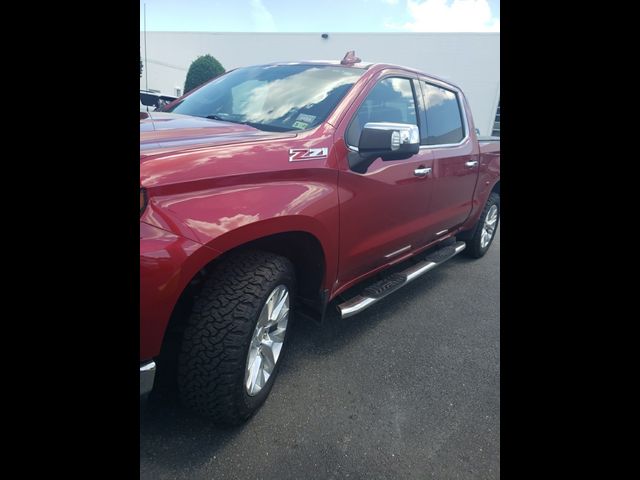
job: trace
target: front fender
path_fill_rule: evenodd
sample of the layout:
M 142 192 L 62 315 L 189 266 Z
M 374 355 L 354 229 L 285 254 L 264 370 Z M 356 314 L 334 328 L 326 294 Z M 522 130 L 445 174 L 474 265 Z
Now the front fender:
M 241 185 L 220 185 L 185 193 L 179 192 L 172 194 L 158 192 L 150 196 L 149 204 L 143 218 L 145 222 L 180 235 L 206 246 L 218 252 L 225 252 L 251 241 L 278 233 L 298 231 L 309 233 L 318 239 L 325 253 L 326 288 L 331 288 L 331 283 L 337 273 L 338 229 L 338 211 L 337 170 L 325 168 L 283 172 L 279 180 L 272 180 L 267 177 L 246 179 Z

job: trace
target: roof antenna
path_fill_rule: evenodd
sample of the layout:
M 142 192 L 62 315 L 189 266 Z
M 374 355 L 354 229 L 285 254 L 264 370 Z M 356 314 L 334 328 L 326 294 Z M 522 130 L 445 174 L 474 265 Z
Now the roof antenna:
M 353 50 L 347 52 L 344 57 L 341 61 L 340 63 L 343 65 L 352 65 L 356 63 L 361 62 L 361 59 L 355 56 L 355 50 Z

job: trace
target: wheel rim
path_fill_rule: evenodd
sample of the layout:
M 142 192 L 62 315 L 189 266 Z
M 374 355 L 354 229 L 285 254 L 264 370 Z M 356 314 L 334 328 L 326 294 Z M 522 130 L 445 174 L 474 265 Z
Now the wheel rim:
M 289 318 L 289 292 L 286 286 L 280 284 L 271 292 L 264 305 L 259 316 L 251 341 L 247 357 L 244 385 L 248 396 L 256 396 L 267 383 L 280 356 L 284 341 Z
M 491 241 L 495 233 L 498 217 L 498 207 L 494 203 L 490 208 L 486 215 L 481 234 L 481 246 L 483 249 L 487 247 Z

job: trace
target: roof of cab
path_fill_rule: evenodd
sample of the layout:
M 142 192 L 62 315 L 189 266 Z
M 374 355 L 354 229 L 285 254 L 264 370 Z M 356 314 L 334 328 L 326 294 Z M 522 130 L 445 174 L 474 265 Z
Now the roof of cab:
M 345 65 L 339 61 L 333 60 L 304 60 L 300 61 L 292 61 L 288 62 L 284 61 L 274 62 L 266 64 L 256 65 L 257 66 L 267 66 L 290 65 L 315 65 L 336 66 L 351 67 L 353 68 L 366 69 L 376 64 L 369 62 L 361 62 L 353 64 Z
M 399 69 L 404 70 L 436 80 L 454 87 L 461 90 L 459 86 L 447 79 L 431 74 L 426 73 L 411 67 L 385 63 L 361 62 L 344 65 L 340 61 L 332 60 L 301 60 L 303 61 L 281 62 L 274 62 L 255 66 L 267 66 L 290 65 L 313 65 L 336 66 L 342 66 L 346 68 L 356 68 L 366 70 Z

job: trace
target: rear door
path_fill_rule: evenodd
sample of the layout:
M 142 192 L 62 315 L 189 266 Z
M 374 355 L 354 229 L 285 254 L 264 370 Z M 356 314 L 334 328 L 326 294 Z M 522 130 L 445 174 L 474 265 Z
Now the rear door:
M 422 148 L 433 155 L 433 170 L 431 180 L 433 191 L 429 207 L 430 224 L 428 230 L 427 242 L 434 240 L 460 225 L 467 219 L 471 211 L 473 196 L 479 172 L 479 152 L 475 136 L 471 132 L 473 127 L 471 119 L 467 118 L 463 96 L 460 91 L 430 79 L 419 80 L 424 101 L 420 103 L 427 109 L 421 112 L 426 134 L 422 139 Z
M 417 110 L 417 99 L 421 92 L 420 87 L 408 75 L 385 75 L 377 80 L 349 118 L 344 137 L 343 148 L 336 149 L 341 157 L 339 163 L 344 166 L 339 179 L 340 205 L 340 255 L 338 287 L 349 283 L 372 270 L 398 260 L 423 244 L 424 231 L 427 221 L 427 208 L 430 197 L 429 175 L 424 175 L 421 171 L 432 168 L 433 156 L 430 151 L 423 150 L 409 158 L 400 160 L 383 160 L 379 157 L 363 172 L 354 167 L 354 161 L 358 156 L 357 147 L 363 126 L 368 122 L 387 122 L 417 124 L 420 129 L 421 125 Z

